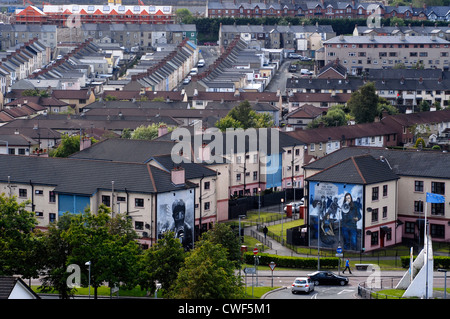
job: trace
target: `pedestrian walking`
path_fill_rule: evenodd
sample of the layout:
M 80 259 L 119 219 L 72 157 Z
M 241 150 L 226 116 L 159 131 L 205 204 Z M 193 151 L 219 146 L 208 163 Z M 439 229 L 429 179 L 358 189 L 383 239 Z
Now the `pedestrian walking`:
M 347 269 L 351 275 L 352 273 L 350 267 L 350 263 L 349 259 L 346 259 L 345 268 L 343 271 L 344 274 Z
M 264 236 L 266 240 L 267 237 L 268 229 L 266 225 L 263 230 Z

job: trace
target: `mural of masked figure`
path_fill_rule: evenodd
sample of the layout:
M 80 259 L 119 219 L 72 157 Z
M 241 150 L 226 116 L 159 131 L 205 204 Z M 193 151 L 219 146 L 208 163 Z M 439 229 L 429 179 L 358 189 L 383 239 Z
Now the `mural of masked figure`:
M 192 248 L 192 229 L 190 225 L 185 222 L 186 206 L 183 200 L 179 199 L 174 201 L 172 205 L 172 215 L 174 222 L 173 230 L 175 233 L 175 237 L 179 239 L 185 249 L 189 249 Z
M 346 193 L 344 197 L 343 203 L 341 207 L 342 218 L 341 222 L 342 232 L 344 243 L 344 249 L 357 250 L 357 235 L 358 237 L 357 228 L 357 222 L 362 218 L 360 210 L 358 206 L 353 201 L 352 197 L 350 193 Z

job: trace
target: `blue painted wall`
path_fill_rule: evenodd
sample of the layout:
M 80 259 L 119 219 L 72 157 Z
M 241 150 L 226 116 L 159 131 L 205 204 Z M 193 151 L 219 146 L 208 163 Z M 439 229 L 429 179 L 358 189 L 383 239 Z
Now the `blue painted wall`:
M 69 194 L 63 194 L 65 195 L 60 194 L 58 197 L 58 213 L 60 216 L 67 212 L 74 214 L 78 214 L 84 212 L 85 208 L 90 205 L 90 196 L 84 196 Z
M 279 154 L 267 155 L 269 161 L 266 165 L 266 188 L 277 187 L 281 187 L 282 185 L 282 153 L 277 153 Z

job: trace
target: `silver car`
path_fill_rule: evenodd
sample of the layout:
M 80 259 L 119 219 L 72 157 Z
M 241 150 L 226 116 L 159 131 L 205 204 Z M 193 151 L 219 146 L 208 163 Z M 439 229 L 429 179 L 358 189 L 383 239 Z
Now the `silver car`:
M 291 292 L 294 294 L 298 292 L 305 292 L 310 293 L 308 292 L 314 291 L 314 284 L 310 278 L 308 277 L 298 277 L 293 281 Z

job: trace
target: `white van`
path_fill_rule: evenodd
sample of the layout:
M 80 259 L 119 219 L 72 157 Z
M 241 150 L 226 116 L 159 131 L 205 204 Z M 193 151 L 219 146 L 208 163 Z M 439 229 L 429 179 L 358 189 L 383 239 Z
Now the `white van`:
M 189 75 L 193 76 L 191 75 L 197 75 L 198 73 L 198 68 L 192 68 L 189 74 Z
M 313 74 L 310 70 L 306 69 L 301 69 L 300 71 L 301 75 L 311 75 Z
M 205 60 L 204 59 L 200 59 L 198 62 L 197 66 L 200 67 L 204 67 L 205 65 Z

